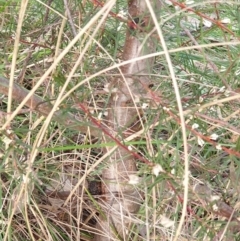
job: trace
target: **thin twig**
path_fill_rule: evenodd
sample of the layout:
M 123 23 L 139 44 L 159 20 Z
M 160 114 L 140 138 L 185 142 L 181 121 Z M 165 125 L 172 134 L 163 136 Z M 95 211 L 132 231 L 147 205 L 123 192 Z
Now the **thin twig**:
M 72 33 L 74 37 L 78 34 L 77 33 L 72 17 L 70 11 L 68 7 L 68 3 L 67 0 L 64 0 L 64 4 L 65 8 L 68 18 L 69 22 L 72 32 Z

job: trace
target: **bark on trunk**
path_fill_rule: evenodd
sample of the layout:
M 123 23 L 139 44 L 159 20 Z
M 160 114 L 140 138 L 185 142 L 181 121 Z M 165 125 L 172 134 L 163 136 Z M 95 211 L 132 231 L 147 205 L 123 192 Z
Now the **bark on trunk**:
M 137 170 L 136 165 L 136 161 L 128 151 L 121 147 L 119 147 L 106 161 L 106 167 L 102 173 L 102 190 L 104 199 L 102 205 L 103 212 L 97 225 L 97 229 L 99 230 L 99 234 L 95 236 L 95 241 L 128 240 L 129 232 L 132 224 L 131 222 L 133 215 L 137 213 L 141 204 L 141 196 L 133 184 L 129 184 L 130 176 L 136 174 Z M 135 123 L 139 113 L 135 107 L 134 102 L 136 103 L 139 99 L 148 97 L 148 86 L 151 78 L 148 76 L 152 71 L 154 60 L 153 58 L 139 61 L 126 65 L 121 70 L 125 78 L 114 79 L 110 86 L 116 90 L 112 94 L 109 106 L 109 112 L 107 122 L 112 130 L 112 135 L 120 139 L 124 139 L 130 134 L 134 132 Z M 147 34 L 151 32 L 154 27 L 146 4 L 144 0 L 128 0 L 129 22 L 129 26 L 127 33 L 123 54 L 123 60 L 128 60 L 148 54 L 156 52 L 156 45 L 158 40 L 152 36 L 146 38 Z M 156 10 L 155 15 L 159 16 L 160 5 L 160 0 L 151 0 L 152 7 Z M 110 151 L 107 148 L 106 152 Z

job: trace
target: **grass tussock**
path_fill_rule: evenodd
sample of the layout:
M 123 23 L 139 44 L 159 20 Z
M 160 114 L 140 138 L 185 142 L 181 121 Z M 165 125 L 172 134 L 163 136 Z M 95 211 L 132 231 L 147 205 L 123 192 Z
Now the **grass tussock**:
M 8 241 L 43 240 L 92 240 L 94 233 L 98 232 L 95 226 L 103 209 L 101 205 L 101 173 L 107 164 L 103 149 L 117 147 L 118 143 L 114 139 L 105 143 L 100 123 L 109 126 L 104 120 L 108 110 L 111 88 L 108 84 L 114 76 L 119 75 L 119 67 L 125 39 L 127 8 L 126 1 L 116 1 L 109 14 L 105 15 L 104 7 L 95 3 L 99 1 L 70 1 L 64 7 L 64 1 L 47 1 L 39 2 L 30 0 L 26 6 L 21 2 L 12 0 L 0 4 L 0 75 L 35 93 L 43 98 L 39 106 L 46 102 L 54 105 L 54 111 L 44 117 L 37 111 L 27 107 L 13 96 L 4 94 L 0 90 L 0 240 Z M 153 72 L 151 76 L 151 102 L 144 100 L 135 103 L 140 110 L 142 120 L 135 124 L 137 132 L 125 141 L 120 132 L 118 136 L 120 142 L 143 159 L 136 159 L 139 173 L 131 180 L 137 192 L 141 194 L 141 207 L 137 215 L 133 215 L 130 220 L 133 225 L 128 231 L 125 240 L 200 240 L 240 240 L 239 205 L 240 150 L 239 91 L 239 3 L 235 1 L 197 1 L 186 1 L 164 1 L 159 13 L 161 17 L 159 24 L 164 37 L 162 44 L 156 32 L 158 44 Z M 163 42 L 167 47 L 171 62 L 167 60 Z M 183 133 L 183 120 L 185 129 Z

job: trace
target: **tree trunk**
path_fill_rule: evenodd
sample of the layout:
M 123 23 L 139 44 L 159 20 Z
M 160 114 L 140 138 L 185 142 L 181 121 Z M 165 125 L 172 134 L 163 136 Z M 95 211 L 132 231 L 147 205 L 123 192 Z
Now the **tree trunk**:
M 102 213 L 99 218 L 97 226 L 99 233 L 95 237 L 96 241 L 124 240 L 128 240 L 129 232 L 132 226 L 131 222 L 133 215 L 137 213 L 141 204 L 141 195 L 134 185 L 129 182 L 131 175 L 137 175 L 136 161 L 129 151 L 122 147 L 118 147 L 110 157 L 106 161 L 106 166 L 102 173 L 102 191 L 103 195 L 102 206 Z M 113 136 L 121 140 L 132 134 L 135 130 L 135 123 L 140 120 L 139 112 L 136 106 L 141 99 L 148 97 L 148 87 L 151 80 L 149 75 L 151 74 L 154 62 L 154 58 L 149 58 L 139 61 L 135 61 L 121 68 L 122 73 L 125 78 L 118 78 L 113 80 L 111 84 L 111 89 L 114 90 L 111 96 L 109 104 L 109 110 L 107 122 L 111 128 Z M 123 53 L 123 61 L 129 60 L 155 52 L 158 39 L 147 35 L 153 30 L 154 26 L 147 6 L 144 0 L 128 0 L 129 22 Z M 159 0 L 150 0 L 152 6 L 158 18 L 161 4 Z M 111 149 L 105 149 L 106 153 Z M 110 140 L 106 136 L 106 141 Z

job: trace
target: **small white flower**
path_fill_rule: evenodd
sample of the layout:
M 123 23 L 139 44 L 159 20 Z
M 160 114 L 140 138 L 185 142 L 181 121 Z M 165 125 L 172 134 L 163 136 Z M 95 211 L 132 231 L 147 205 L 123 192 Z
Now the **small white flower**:
M 171 220 L 165 216 L 161 215 L 160 216 L 160 220 L 159 220 L 161 225 L 165 227 L 166 228 L 168 228 L 174 225 L 174 221 Z
M 108 93 L 110 92 L 109 89 L 110 84 L 108 82 L 106 85 L 105 83 L 103 90 Z
M 134 185 L 138 184 L 140 179 L 137 175 L 131 174 L 129 175 L 129 179 L 128 183 L 132 185 Z
M 143 103 L 142 105 L 142 109 L 147 109 L 149 107 L 148 103 Z
M 170 109 L 164 106 L 163 109 L 163 110 L 167 111 L 171 110 Z
M 186 0 L 185 4 L 186 2 L 186 5 L 188 5 L 194 4 L 194 1 L 192 0 Z
M 108 83 L 104 85 L 103 91 L 106 91 L 104 92 L 109 93 L 111 90 L 111 93 L 116 93 L 117 92 L 117 88 L 113 88 L 110 90 L 111 85 L 112 84 Z
M 222 86 L 219 90 L 219 92 L 223 93 L 224 92 L 225 92 L 226 87 L 224 86 Z
M 102 120 L 102 117 L 103 113 L 101 111 L 98 115 L 98 120 Z
M 108 116 L 108 111 L 104 111 L 103 114 L 103 116 Z
M 127 11 L 122 10 L 121 9 L 117 15 L 119 17 L 123 18 L 127 15 Z
M 196 129 L 200 126 L 196 123 L 195 123 L 192 125 L 192 129 Z
M 220 199 L 220 196 L 216 195 L 212 195 L 210 198 L 211 201 L 215 201 Z
M 228 18 L 225 18 L 221 20 L 221 23 L 226 24 L 232 23 L 230 22 L 232 21 Z
M 211 140 L 217 140 L 219 136 L 215 133 L 213 133 L 210 137 Z
M 132 146 L 128 146 L 128 150 L 132 151 L 133 150 Z
M 123 22 L 121 22 L 117 28 L 117 31 L 120 31 L 123 25 Z
M 224 96 L 228 97 L 229 95 L 230 97 L 230 91 L 226 90 L 224 93 Z
M 220 68 L 220 72 L 222 72 L 226 71 L 226 66 L 221 66 Z
M 240 69 L 237 69 L 235 73 L 235 74 L 237 77 L 240 73 Z
M 200 96 L 199 99 L 199 103 L 202 103 L 204 99 L 202 99 L 204 98 Z
M 215 87 L 213 87 L 210 91 L 211 94 L 213 94 L 217 93 L 218 89 Z
M 2 140 L 6 145 L 10 145 L 8 144 L 12 143 L 12 140 L 6 136 L 4 136 Z
M 172 170 L 171 168 L 171 174 L 174 175 L 175 175 L 176 171 L 177 170 L 173 168 Z
M 30 182 L 29 176 L 28 178 L 26 175 L 23 175 L 23 183 L 27 184 L 28 183 Z
M 218 207 L 215 203 L 212 207 L 214 211 L 218 211 Z
M 160 164 L 156 164 L 152 169 L 152 173 L 157 177 L 161 171 L 162 172 L 164 173 L 165 172 Z
M 8 135 L 12 134 L 12 130 L 8 129 L 7 128 L 7 133 Z
M 212 22 L 209 21 L 205 19 L 203 19 L 203 25 L 206 27 L 210 28 L 212 26 Z
M 134 101 L 135 103 L 139 103 L 140 101 L 140 100 L 139 96 L 135 95 L 137 96 L 134 96 Z
M 170 1 L 169 0 L 165 0 L 165 2 L 166 4 L 171 6 L 172 5 L 174 4 Z
M 222 147 L 219 143 L 216 147 L 217 150 L 222 150 Z
M 178 6 L 176 6 L 174 7 L 176 12 L 181 10 L 182 9 Z
M 199 146 L 203 146 L 205 142 L 204 143 L 204 139 L 203 141 L 198 135 L 198 144 Z

